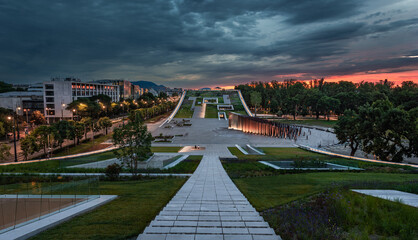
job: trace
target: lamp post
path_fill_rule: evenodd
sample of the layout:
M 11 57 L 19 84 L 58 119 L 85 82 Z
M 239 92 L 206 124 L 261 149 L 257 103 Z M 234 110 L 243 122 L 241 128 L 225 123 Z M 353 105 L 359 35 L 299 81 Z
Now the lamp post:
M 76 109 L 71 110 L 73 111 L 73 121 L 75 119 L 74 116 L 75 113 L 76 115 Z
M 15 115 L 16 114 L 15 116 L 16 120 L 15 118 L 16 124 L 16 128 L 18 139 L 19 141 L 20 139 L 20 134 L 18 122 L 18 113 L 21 109 L 21 107 L 17 107 L 16 111 Z
M 124 104 L 121 103 L 120 105 L 123 109 L 122 116 L 122 121 L 124 127 Z
M 49 116 L 49 112 L 49 108 L 45 108 L 45 114 L 46 112 L 45 116 L 47 116 L 48 115 Z M 47 122 L 49 125 L 50 121 L 50 117 L 48 117 L 47 118 Z
M 64 108 L 66 105 L 67 104 L 63 103 L 61 105 L 61 113 L 62 117 L 61 115 L 61 120 L 63 120 L 63 112 Z
M 19 161 L 17 159 L 17 155 L 16 140 L 15 122 L 15 118 L 13 115 L 13 132 L 14 148 L 14 154 L 15 162 Z M 12 117 L 9 116 L 8 118 L 10 121 Z
M 25 132 L 25 134 L 26 136 L 29 130 L 29 124 L 28 115 L 29 109 L 24 109 L 22 110 L 26 113 L 26 117 L 27 129 Z

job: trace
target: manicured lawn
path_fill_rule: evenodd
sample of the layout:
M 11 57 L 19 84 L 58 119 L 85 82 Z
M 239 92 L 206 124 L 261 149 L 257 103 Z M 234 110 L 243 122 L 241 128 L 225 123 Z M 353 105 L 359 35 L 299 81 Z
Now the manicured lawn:
M 299 159 L 303 158 L 316 159 L 322 159 L 329 158 L 328 156 L 316 153 L 311 152 L 298 148 L 274 148 L 270 147 L 258 148 L 267 155 L 245 155 L 235 147 L 228 147 L 229 151 L 240 159 L 245 160 L 278 160 Z
M 216 105 L 208 104 L 206 106 L 205 118 L 218 118 L 218 111 Z
M 278 120 L 278 122 L 290 124 L 299 124 L 311 126 L 319 126 L 323 127 L 332 128 L 336 125 L 337 121 L 338 120 L 328 120 L 330 121 L 323 119 L 307 119 L 305 120 Z
M 115 158 L 114 152 L 110 151 L 108 152 L 102 153 L 88 156 L 70 159 L 60 160 L 53 160 L 40 162 L 20 164 L 16 165 L 0 166 L 0 172 L 11 172 L 34 173 L 41 173 L 52 172 L 57 173 L 72 172 L 76 173 L 81 172 L 104 172 L 104 169 L 80 168 L 66 168 L 69 166 L 105 160 Z M 166 170 L 156 169 L 140 169 L 139 172 L 152 173 L 193 173 L 196 168 L 200 162 L 202 156 L 190 156 L 185 160 L 174 167 Z M 125 172 L 129 172 L 126 169 Z
M 194 112 L 191 108 L 193 101 L 188 100 L 184 100 L 182 105 L 175 116 L 175 118 L 192 118 Z
M 200 163 L 201 160 L 203 156 L 201 155 L 190 155 L 189 157 L 170 169 L 164 170 L 164 172 L 173 173 L 193 173 L 196 169 Z
M 168 178 L 164 179 L 159 179 L 132 181 L 104 182 L 100 182 L 100 193 L 106 195 L 120 195 L 117 199 L 88 213 L 84 214 L 58 226 L 39 234 L 31 239 L 59 239 L 63 240 L 68 239 L 134 239 L 140 234 L 149 223 L 169 201 L 183 184 L 187 180 L 183 178 Z
M 284 174 L 272 176 L 259 177 L 241 178 L 234 179 L 235 183 L 241 191 L 248 199 L 257 210 L 261 210 L 274 207 L 280 205 L 317 193 L 331 187 L 334 187 L 338 184 L 352 184 L 360 182 L 384 182 L 388 183 L 393 182 L 418 181 L 418 175 L 414 174 L 377 173 L 334 172 L 316 172 L 314 173 Z
M 264 161 L 296 160 L 318 160 L 353 167 L 355 167 L 367 170 L 378 171 L 403 171 L 400 169 L 409 170 L 413 170 L 413 167 L 391 165 L 383 163 L 377 163 L 341 158 L 334 157 L 312 152 L 297 148 L 257 148 L 263 151 L 267 155 L 245 155 L 235 147 L 228 147 L 229 151 L 238 158 L 241 162 L 240 164 L 224 162 L 224 167 L 232 173 L 233 172 L 234 177 L 238 172 L 242 175 L 246 175 L 252 171 L 260 171 L 260 170 L 272 172 L 278 172 L 268 167 L 267 168 L 263 167 L 261 163 L 251 163 L 249 162 Z M 269 176 L 272 173 L 268 173 Z
M 154 152 L 166 152 L 173 153 L 177 152 L 183 148 L 184 147 L 173 147 L 169 146 L 165 147 L 166 146 L 162 147 L 157 146 L 155 147 L 151 147 L 151 151 Z
M 57 157 L 69 155 L 77 154 L 91 151 L 94 146 L 102 143 L 112 138 L 112 135 L 110 134 L 106 135 L 104 135 L 99 137 L 94 140 L 94 145 L 92 140 L 89 141 L 67 149 L 65 148 L 63 149 L 58 153 L 53 154 L 53 157 Z

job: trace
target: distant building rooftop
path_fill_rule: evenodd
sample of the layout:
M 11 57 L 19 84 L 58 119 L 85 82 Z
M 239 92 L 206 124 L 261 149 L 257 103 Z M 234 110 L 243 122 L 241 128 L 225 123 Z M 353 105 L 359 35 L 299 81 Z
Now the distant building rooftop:
M 38 96 L 43 96 L 43 92 L 39 91 L 12 91 L 14 92 L 10 92 L 0 93 L 0 97 L 21 97 Z

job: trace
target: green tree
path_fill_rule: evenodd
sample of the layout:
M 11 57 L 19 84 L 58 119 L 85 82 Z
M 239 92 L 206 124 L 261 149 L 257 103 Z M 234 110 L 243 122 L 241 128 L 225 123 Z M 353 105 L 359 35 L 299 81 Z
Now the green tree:
M 120 147 L 119 151 L 115 151 L 115 155 L 124 162 L 134 175 L 137 171 L 138 161 L 143 161 L 147 159 L 151 154 L 151 147 L 152 137 L 150 132 L 148 132 L 146 125 L 144 125 L 143 121 L 139 119 L 129 122 L 121 128 L 115 129 L 113 135 L 113 142 Z
M 23 155 L 26 161 L 27 159 L 28 161 L 28 156 L 38 151 L 39 151 L 39 147 L 37 143 L 36 138 L 31 134 L 27 136 L 20 141 L 20 144 Z
M 416 120 L 417 115 L 414 109 L 408 112 L 402 109 L 394 107 L 389 100 L 379 100 L 370 105 L 366 105 L 359 108 L 359 118 L 361 119 L 360 128 L 363 150 L 367 153 L 371 153 L 378 157 L 380 160 L 399 162 L 403 161 L 403 157 L 406 156 L 418 155 L 417 143 L 418 139 L 417 118 Z
M 255 107 L 255 117 L 257 113 L 257 106 L 260 105 L 262 100 L 261 95 L 259 92 L 253 91 L 250 96 L 251 100 L 251 104 Z
M 62 147 L 62 145 L 65 140 L 66 139 L 70 139 L 71 135 L 72 128 L 69 122 L 64 120 L 54 123 L 51 127 L 53 128 L 51 129 L 55 139 L 60 147 Z
M 6 144 L 0 144 L 0 161 L 5 161 L 7 158 L 11 156 L 10 149 L 12 148 Z
M 78 145 L 80 140 L 83 136 L 85 131 L 85 128 L 84 123 L 80 122 L 76 122 L 71 120 L 69 122 L 71 126 L 69 136 L 70 139 L 74 140 L 74 145 Z
M 6 133 L 6 131 L 4 127 L 4 123 L 2 122 L 0 122 L 0 136 L 4 136 Z
M 87 134 L 92 130 L 93 126 L 93 121 L 90 117 L 86 117 L 80 120 L 82 121 L 79 121 L 83 124 L 84 128 L 84 131 L 85 139 L 87 139 Z
M 351 110 L 346 110 L 342 116 L 340 116 L 336 125 L 334 128 L 335 129 L 335 133 L 340 143 L 345 144 L 343 143 L 348 143 L 351 149 L 350 155 L 353 156 L 357 150 L 360 145 L 361 141 L 361 133 L 359 128 L 361 120 L 358 115 L 358 114 Z
M 317 107 L 317 108 L 324 112 L 324 113 L 326 116 L 327 120 L 329 120 L 330 111 L 337 109 L 340 103 L 339 100 L 332 97 L 324 96 L 323 96 L 318 100 Z
M 103 117 L 98 120 L 98 124 L 104 129 L 105 129 L 105 133 L 107 136 L 108 132 L 108 128 L 112 127 L 112 121 L 107 117 Z
M 68 104 L 68 105 L 66 109 L 71 110 L 76 109 L 78 115 L 84 118 L 87 117 L 93 118 L 93 119 L 97 118 L 102 111 L 103 110 L 101 106 L 98 102 L 98 100 L 93 100 L 90 98 L 80 98 Z
M 33 131 L 33 137 L 35 137 L 37 145 L 44 150 L 44 154 L 48 153 L 46 151 L 47 147 L 50 147 L 50 135 L 52 132 L 52 128 L 48 126 L 43 125 L 38 127 Z
M 30 122 L 36 125 L 39 125 L 46 124 L 46 119 L 45 117 L 40 111 L 36 110 L 37 111 L 33 111 L 31 115 Z

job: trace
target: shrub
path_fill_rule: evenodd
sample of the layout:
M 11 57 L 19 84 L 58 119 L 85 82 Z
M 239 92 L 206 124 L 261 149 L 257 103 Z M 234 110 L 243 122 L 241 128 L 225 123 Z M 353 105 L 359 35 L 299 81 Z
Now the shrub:
M 120 164 L 114 163 L 115 164 L 108 165 L 105 171 L 105 173 L 108 178 L 113 181 L 119 179 L 119 175 L 122 170 L 122 168 Z

